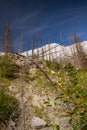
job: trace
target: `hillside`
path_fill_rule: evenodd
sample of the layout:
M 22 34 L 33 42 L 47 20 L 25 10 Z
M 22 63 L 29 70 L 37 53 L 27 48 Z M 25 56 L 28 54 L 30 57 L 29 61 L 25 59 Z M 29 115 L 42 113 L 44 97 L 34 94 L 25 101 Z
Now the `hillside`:
M 69 63 L 64 67 L 62 67 L 61 63 L 54 62 L 35 58 L 35 59 L 19 55 L 20 54 L 11 54 L 6 57 L 1 56 L 0 61 L 0 69 L 3 71 L 0 71 L 0 81 L 1 87 L 0 94 L 1 92 L 0 99 L 1 106 L 0 110 L 2 114 L 0 114 L 0 129 L 2 130 L 6 129 L 13 130 L 37 130 L 35 129 L 42 130 L 58 130 L 60 127 L 60 130 L 86 130 L 87 126 L 87 117 L 86 113 L 87 109 L 87 92 L 86 94 L 87 88 L 86 86 L 87 82 L 87 70 L 84 68 L 76 68 Z M 2 103 L 2 98 L 3 98 L 2 94 L 5 94 L 6 99 L 5 101 L 5 97 Z M 7 96 L 12 96 L 11 98 L 7 98 Z M 10 106 L 8 105 L 9 103 L 10 101 Z

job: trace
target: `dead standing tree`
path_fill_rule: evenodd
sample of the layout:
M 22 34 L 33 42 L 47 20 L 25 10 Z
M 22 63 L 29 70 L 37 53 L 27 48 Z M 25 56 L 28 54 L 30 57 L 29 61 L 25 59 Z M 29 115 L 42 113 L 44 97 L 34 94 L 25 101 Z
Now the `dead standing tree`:
M 21 30 L 20 37 L 18 45 L 18 53 L 22 53 L 22 44 L 23 36 L 23 32 Z
M 37 38 L 36 42 L 37 52 L 37 60 L 39 60 L 39 42 Z
M 49 55 L 49 59 L 48 57 L 49 61 L 51 61 L 51 57 L 50 50 L 50 41 L 48 44 Z
M 3 52 L 5 53 L 6 57 L 8 53 L 12 53 L 13 51 L 13 42 L 12 41 L 10 27 L 8 22 L 7 22 L 4 28 L 3 38 L 3 42 L 2 46 Z
M 31 42 L 32 53 L 32 57 L 34 60 L 34 41 Z
M 74 40 L 76 47 L 77 56 L 79 60 L 79 67 L 87 69 L 87 57 L 86 52 L 85 52 L 83 47 L 81 43 L 81 40 L 76 34 L 75 32 L 73 35 L 74 36 Z
M 42 47 L 42 51 L 41 49 L 42 53 L 42 58 L 44 61 L 44 44 Z

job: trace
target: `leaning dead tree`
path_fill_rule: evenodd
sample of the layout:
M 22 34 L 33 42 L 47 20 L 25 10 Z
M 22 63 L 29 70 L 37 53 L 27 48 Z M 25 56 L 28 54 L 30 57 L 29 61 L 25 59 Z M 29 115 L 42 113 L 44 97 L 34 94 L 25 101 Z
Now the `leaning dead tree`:
M 4 28 L 3 36 L 3 40 L 2 47 L 3 51 L 5 54 L 6 56 L 8 53 L 12 53 L 13 51 L 13 42 L 12 41 L 10 27 L 8 22 L 7 22 Z

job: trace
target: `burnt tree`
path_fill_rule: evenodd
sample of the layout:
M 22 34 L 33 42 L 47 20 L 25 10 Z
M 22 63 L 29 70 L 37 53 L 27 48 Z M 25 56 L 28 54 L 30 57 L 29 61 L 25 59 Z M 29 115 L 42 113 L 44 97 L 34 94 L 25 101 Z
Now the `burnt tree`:
M 74 41 L 76 48 L 77 57 L 79 60 L 79 67 L 87 69 L 87 55 L 82 45 L 81 40 L 76 34 L 75 32 L 74 34 Z
M 3 36 L 3 40 L 2 47 L 3 51 L 5 54 L 6 55 L 9 53 L 13 53 L 13 42 L 12 41 L 10 27 L 8 22 L 7 22 L 4 28 Z

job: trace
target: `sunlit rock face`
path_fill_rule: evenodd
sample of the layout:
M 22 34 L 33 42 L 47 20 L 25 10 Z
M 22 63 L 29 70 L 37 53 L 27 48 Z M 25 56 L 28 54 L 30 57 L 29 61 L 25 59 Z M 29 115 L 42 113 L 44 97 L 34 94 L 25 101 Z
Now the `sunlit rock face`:
M 76 48 L 76 44 L 75 44 L 68 46 L 64 46 L 57 43 L 50 43 L 52 44 L 48 44 L 39 48 L 34 49 L 33 51 L 31 50 L 23 52 L 22 55 L 27 56 L 33 57 L 32 56 L 32 55 L 36 56 L 40 58 L 44 58 L 46 60 L 51 60 L 59 58 L 69 57 L 73 55 L 73 54 L 77 52 Z M 85 41 L 81 43 L 82 46 L 86 53 L 87 51 L 87 41 Z

